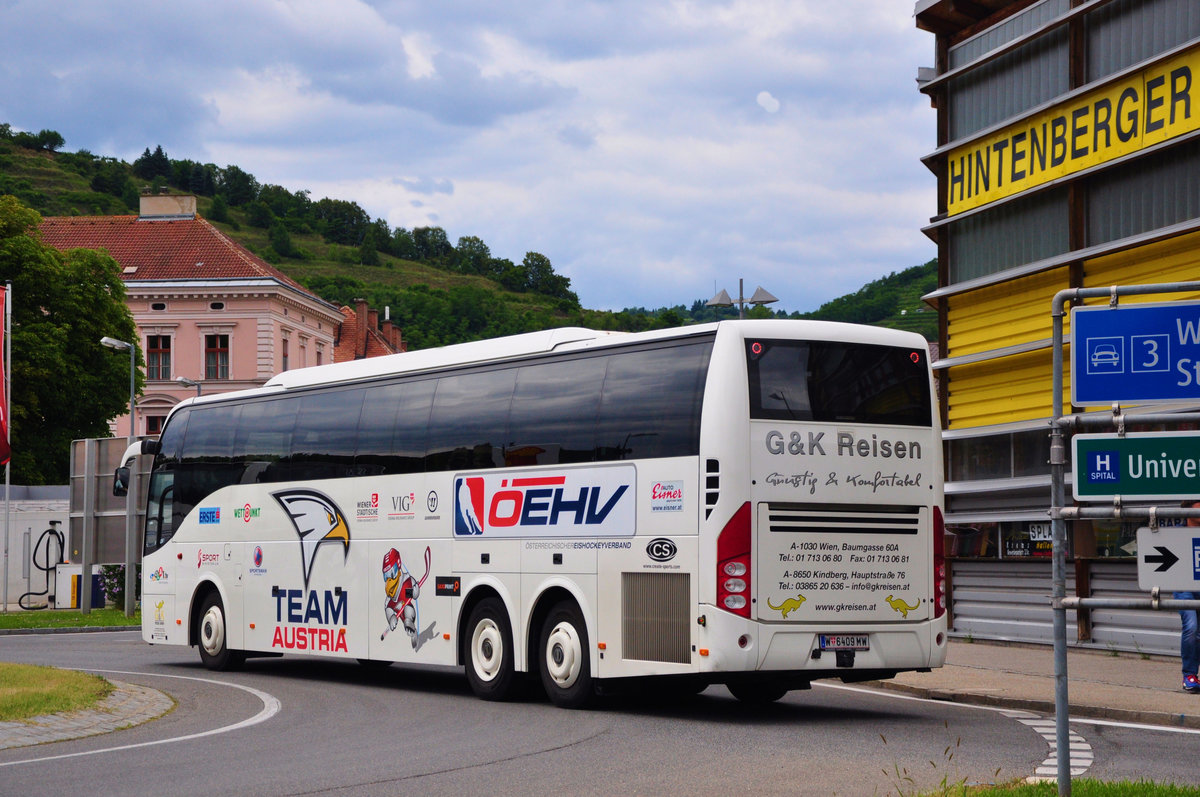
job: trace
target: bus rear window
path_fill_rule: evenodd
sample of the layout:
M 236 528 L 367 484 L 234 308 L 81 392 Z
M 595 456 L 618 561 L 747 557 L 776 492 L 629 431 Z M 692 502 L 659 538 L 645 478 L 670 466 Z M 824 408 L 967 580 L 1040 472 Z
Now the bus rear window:
M 746 343 L 751 417 L 755 419 L 794 421 L 841 422 L 919 426 L 931 426 L 932 414 L 928 365 L 924 350 L 871 344 L 824 341 L 752 340 Z

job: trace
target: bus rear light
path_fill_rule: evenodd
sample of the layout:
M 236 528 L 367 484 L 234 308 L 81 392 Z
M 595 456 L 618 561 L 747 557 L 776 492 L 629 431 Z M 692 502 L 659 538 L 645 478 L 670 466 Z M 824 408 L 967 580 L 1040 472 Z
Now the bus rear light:
M 750 618 L 750 605 L 745 595 L 751 582 L 751 511 L 749 502 L 745 502 L 733 515 L 717 537 L 717 604 L 720 608 L 746 618 Z
M 933 506 L 933 578 L 934 618 L 942 617 L 947 611 L 947 569 L 945 557 L 945 529 L 942 511 L 939 506 Z

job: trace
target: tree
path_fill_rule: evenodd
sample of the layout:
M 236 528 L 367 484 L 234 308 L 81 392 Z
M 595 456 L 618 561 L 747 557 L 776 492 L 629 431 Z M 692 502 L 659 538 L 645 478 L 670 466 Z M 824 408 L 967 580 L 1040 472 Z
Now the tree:
M 440 227 L 419 227 L 413 229 L 412 234 L 416 251 L 416 258 L 423 262 L 434 264 L 440 264 L 444 258 L 452 253 L 453 249 L 448 240 L 445 230 Z
M 170 178 L 175 174 L 170 161 L 160 144 L 152 154 L 147 147 L 143 153 L 132 165 L 133 174 L 143 180 L 152 180 L 157 177 Z
M 272 247 L 281 257 L 289 257 L 293 256 L 295 252 L 289 231 L 283 221 L 279 220 L 275 220 L 269 232 L 269 240 Z
M 483 240 L 475 236 L 464 236 L 459 238 L 455 251 L 455 269 L 465 274 L 488 274 L 491 258 L 489 248 Z
M 39 149 L 44 149 L 53 152 L 62 147 L 65 143 L 63 136 L 56 131 L 44 129 L 37 134 L 37 141 Z
M 229 219 L 228 214 L 228 205 L 222 194 L 215 194 L 209 213 L 210 220 L 223 223 L 227 223 Z
M 254 176 L 244 171 L 235 165 L 229 165 L 220 171 L 217 190 L 224 194 L 227 202 L 232 207 L 240 207 L 252 201 L 257 197 L 259 190 L 259 184 Z
M 106 254 L 82 249 L 61 253 L 36 239 L 40 216 L 11 196 L 0 196 L 0 281 L 10 280 L 13 286 L 11 399 L 12 481 L 23 484 L 64 484 L 68 479 L 71 440 L 108 436 L 108 421 L 127 411 L 129 394 L 129 355 L 102 348 L 98 342 L 104 335 L 135 343 L 137 330 L 125 302 L 125 288 L 118 263 Z

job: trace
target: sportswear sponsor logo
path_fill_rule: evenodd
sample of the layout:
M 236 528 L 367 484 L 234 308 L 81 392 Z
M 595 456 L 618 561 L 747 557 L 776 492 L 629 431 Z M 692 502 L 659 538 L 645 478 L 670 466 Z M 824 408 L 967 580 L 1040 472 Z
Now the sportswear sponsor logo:
M 646 548 L 647 555 L 656 562 L 667 562 L 674 558 L 677 552 L 677 547 L 672 540 L 665 538 L 657 538 L 650 541 Z

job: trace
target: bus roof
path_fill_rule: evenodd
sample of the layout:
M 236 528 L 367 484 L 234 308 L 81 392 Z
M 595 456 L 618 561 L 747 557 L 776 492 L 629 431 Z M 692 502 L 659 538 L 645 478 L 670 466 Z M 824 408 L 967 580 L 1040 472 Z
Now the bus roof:
M 346 362 L 295 369 L 275 375 L 260 388 L 194 397 L 180 402 L 172 411 L 187 405 L 220 401 L 228 398 L 275 394 L 295 389 L 433 370 L 441 368 L 507 360 L 554 351 L 576 351 L 622 343 L 645 342 L 713 333 L 719 328 L 735 327 L 742 335 L 768 337 L 781 334 L 785 327 L 789 336 L 879 343 L 902 346 L 925 346 L 924 339 L 918 334 L 885 328 L 835 322 L 784 319 L 723 321 L 635 333 L 615 332 L 575 327 L 565 327 Z

